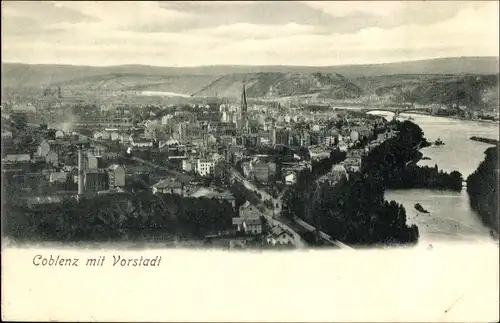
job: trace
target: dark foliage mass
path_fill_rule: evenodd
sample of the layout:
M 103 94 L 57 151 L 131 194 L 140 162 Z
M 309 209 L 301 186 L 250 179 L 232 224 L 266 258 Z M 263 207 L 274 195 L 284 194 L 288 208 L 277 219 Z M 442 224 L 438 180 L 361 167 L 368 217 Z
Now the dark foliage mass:
M 17 205 L 4 201 L 4 234 L 18 239 L 58 241 L 103 241 L 141 238 L 150 236 L 159 236 L 163 238 L 176 237 L 202 238 L 206 235 L 211 233 L 231 229 L 231 219 L 235 216 L 235 212 L 230 204 L 226 202 L 202 198 L 186 198 L 176 195 L 165 194 L 159 197 L 147 192 L 143 193 L 99 196 L 79 201 L 71 198 L 65 199 L 62 204 L 47 204 L 29 207 L 25 204 Z
M 449 173 L 439 170 L 437 164 L 433 167 L 423 166 L 416 166 L 412 165 L 405 170 L 398 179 L 396 179 L 390 182 L 389 187 L 393 189 L 418 188 L 437 189 L 446 190 L 461 191 L 463 179 L 461 173 L 457 171 L 453 171 Z
M 319 161 L 313 161 L 312 164 L 312 175 L 315 179 L 316 178 L 325 174 L 329 171 L 331 170 L 332 166 L 341 162 L 345 160 L 346 154 L 346 153 L 337 149 L 338 150 L 332 150 L 329 158 L 323 159 Z
M 483 104 L 481 95 L 486 88 L 490 88 L 498 85 L 498 77 L 494 75 L 480 77 L 472 76 L 467 76 L 453 80 L 445 81 L 436 81 L 421 85 L 417 87 L 407 94 L 407 100 L 424 104 L 434 103 L 447 104 L 458 104 L 470 106 L 474 106 L 477 105 L 482 106 Z
M 375 178 L 383 183 L 386 188 L 418 188 L 441 189 L 460 191 L 462 187 L 463 178 L 460 172 L 454 171 L 447 173 L 439 170 L 438 167 L 417 166 L 416 163 L 423 155 L 416 149 L 429 145 L 425 138 L 423 133 L 419 126 L 409 121 L 405 121 L 396 125 L 399 132 L 398 136 L 387 141 L 381 145 L 373 149 L 364 159 L 363 172 L 367 175 Z
M 418 229 L 415 225 L 407 226 L 405 208 L 394 201 L 389 202 L 384 200 L 384 190 L 394 179 L 409 176 L 406 168 L 407 162 L 420 159 L 418 148 L 426 143 L 421 130 L 418 126 L 410 122 L 397 123 L 398 136 L 373 151 L 366 158 L 363 172 L 350 174 L 348 178 L 332 181 L 319 182 L 315 179 L 326 173 L 332 165 L 339 162 L 346 157 L 339 152 L 333 152 L 331 158 L 321 163 L 314 164 L 312 172 L 306 171 L 299 174 L 297 182 L 284 196 L 283 216 L 292 219 L 296 217 L 312 224 L 334 238 L 352 245 L 402 244 L 415 243 L 418 239 Z
M 481 162 L 476 171 L 467 178 L 467 191 L 470 197 L 470 202 L 471 206 L 480 216 L 485 225 L 492 229 L 498 236 L 500 223 L 499 220 L 499 200 L 499 173 L 498 146 L 487 149 L 485 153 L 485 159 Z
M 291 219 L 295 216 L 312 224 L 334 238 L 348 244 L 355 245 L 404 244 L 417 242 L 419 229 L 415 226 L 407 227 L 406 222 L 406 216 L 405 209 L 394 201 L 388 202 L 384 200 L 384 192 L 382 184 L 370 177 L 364 177 L 360 174 L 351 176 L 349 180 L 339 181 L 333 185 L 327 182 L 317 184 L 313 181 L 308 179 L 309 174 L 302 174 L 294 187 L 288 191 L 284 197 L 283 216 Z
M 419 237 L 418 228 L 414 225 L 410 226 L 406 225 L 406 212 L 403 206 L 393 201 L 384 201 L 384 192 L 386 188 L 433 188 L 461 190 L 462 184 L 462 176 L 458 171 L 448 174 L 431 167 L 421 167 L 414 165 L 422 156 L 418 149 L 428 144 L 420 127 L 409 121 L 393 123 L 398 135 L 372 150 L 363 160 L 362 172 L 350 174 L 348 178 L 320 182 L 316 179 L 327 172 L 332 166 L 346 157 L 339 152 L 333 152 L 331 158 L 319 163 L 313 164 L 313 170 L 300 173 L 296 183 L 285 195 L 282 215 L 290 219 L 297 217 L 313 225 L 336 239 L 353 245 L 402 244 L 415 243 Z

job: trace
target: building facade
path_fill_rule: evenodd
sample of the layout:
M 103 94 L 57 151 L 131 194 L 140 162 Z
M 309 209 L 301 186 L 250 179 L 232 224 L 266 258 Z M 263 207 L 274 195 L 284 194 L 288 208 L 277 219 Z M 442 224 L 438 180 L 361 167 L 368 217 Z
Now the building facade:
M 204 177 L 213 174 L 214 166 L 214 162 L 209 160 L 206 160 L 198 159 L 196 163 L 195 171 L 201 176 Z

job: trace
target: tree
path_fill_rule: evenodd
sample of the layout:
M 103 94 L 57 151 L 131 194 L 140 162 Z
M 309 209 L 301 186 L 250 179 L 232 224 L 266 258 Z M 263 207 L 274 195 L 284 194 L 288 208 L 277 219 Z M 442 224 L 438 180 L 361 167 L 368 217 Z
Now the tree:
M 47 138 L 51 139 L 55 139 L 56 130 L 54 129 L 48 129 L 47 132 Z
M 22 131 L 26 129 L 27 123 L 27 115 L 24 113 L 16 113 L 12 115 L 11 118 L 13 125 L 18 131 Z

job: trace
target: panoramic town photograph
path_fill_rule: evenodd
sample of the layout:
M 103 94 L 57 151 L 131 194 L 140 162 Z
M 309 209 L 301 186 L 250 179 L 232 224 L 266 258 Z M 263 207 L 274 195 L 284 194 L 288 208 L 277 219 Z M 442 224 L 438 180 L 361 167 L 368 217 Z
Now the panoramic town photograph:
M 499 237 L 499 76 L 498 1 L 363 2 L 347 1 L 160 1 L 156 2 L 66 1 L 2 1 L 1 131 L 2 245 L 53 243 L 76 246 L 97 243 L 232 250 L 290 250 L 316 248 L 348 249 L 426 245 L 431 249 L 434 242 L 498 241 Z

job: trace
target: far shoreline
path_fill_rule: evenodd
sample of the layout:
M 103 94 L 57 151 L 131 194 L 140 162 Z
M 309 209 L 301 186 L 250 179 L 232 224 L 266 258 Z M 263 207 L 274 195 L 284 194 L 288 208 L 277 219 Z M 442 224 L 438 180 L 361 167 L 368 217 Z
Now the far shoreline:
M 439 118 L 447 119 L 451 119 L 460 121 L 471 122 L 494 124 L 500 125 L 500 120 L 498 121 L 491 120 L 471 119 L 464 119 L 459 117 L 453 116 L 445 116 L 433 115 L 426 113 L 422 113 L 413 111 L 411 112 L 403 112 L 400 114 L 415 115 L 421 115 Z

